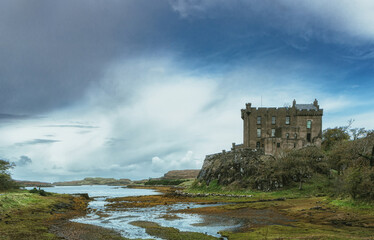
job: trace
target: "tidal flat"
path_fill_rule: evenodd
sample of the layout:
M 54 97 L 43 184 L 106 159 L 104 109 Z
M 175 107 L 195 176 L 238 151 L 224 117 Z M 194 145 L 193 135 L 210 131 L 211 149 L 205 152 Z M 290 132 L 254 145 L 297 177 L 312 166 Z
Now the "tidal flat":
M 270 194 L 253 195 L 252 197 L 227 197 L 223 196 L 191 197 L 184 196 L 175 193 L 176 188 L 168 187 L 148 187 L 153 195 L 131 196 L 122 196 L 111 198 L 96 195 L 93 201 L 88 201 L 83 198 L 59 194 L 54 194 L 47 196 L 42 196 L 21 191 L 0 195 L 0 239 L 173 239 L 307 239 L 374 239 L 374 212 L 372 206 L 359 205 L 353 206 L 344 200 L 330 199 L 324 196 L 320 197 L 308 196 L 309 197 L 279 198 L 279 193 L 274 197 Z M 116 192 L 115 188 L 111 187 L 111 191 Z
M 231 239 L 374 239 L 374 212 L 372 207 L 350 207 L 340 204 L 338 200 L 332 200 L 327 197 L 320 197 L 274 198 L 267 196 L 254 196 L 250 198 L 242 198 L 218 196 L 200 197 L 188 197 L 175 195 L 172 189 L 168 192 L 164 190 L 164 195 L 118 198 L 110 199 L 111 204 L 107 206 L 112 209 L 135 208 L 152 208 L 156 206 L 165 206 L 189 202 L 197 203 L 202 205 L 198 207 L 179 209 L 170 209 L 168 215 L 173 216 L 180 213 L 189 214 L 195 214 L 201 216 L 202 222 L 194 226 L 219 226 L 223 229 L 226 224 L 227 230 L 218 230 L 219 237 L 216 235 L 213 237 Z M 152 224 L 149 223 L 143 224 L 136 223 L 146 229 L 151 228 Z M 163 239 L 176 239 L 167 237 Z M 156 223 L 155 221 L 149 220 L 151 222 Z

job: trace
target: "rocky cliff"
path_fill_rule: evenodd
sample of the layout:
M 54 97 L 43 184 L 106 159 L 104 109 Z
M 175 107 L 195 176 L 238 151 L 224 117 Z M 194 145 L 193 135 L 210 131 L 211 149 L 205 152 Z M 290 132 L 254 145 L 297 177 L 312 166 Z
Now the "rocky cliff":
M 267 174 L 267 173 L 275 161 L 273 157 L 265 155 L 262 151 L 250 149 L 237 149 L 235 150 L 206 156 L 203 166 L 198 176 L 198 180 L 207 184 L 215 180 L 221 185 L 227 186 L 228 185 L 244 188 L 248 187 L 266 191 L 282 187 L 282 182 L 277 178 L 274 179 L 271 173 Z

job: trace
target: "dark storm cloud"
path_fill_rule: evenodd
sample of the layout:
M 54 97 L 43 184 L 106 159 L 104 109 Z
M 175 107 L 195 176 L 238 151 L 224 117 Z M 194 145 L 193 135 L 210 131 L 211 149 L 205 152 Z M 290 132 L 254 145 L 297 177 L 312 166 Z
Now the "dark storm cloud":
M 0 120 L 6 119 L 5 120 L 11 119 L 9 120 L 16 119 L 25 119 L 31 117 L 27 115 L 20 115 L 10 114 L 0 113 Z
M 21 1 L 5 0 L 0 2 L 0 111 L 13 114 L 22 113 L 37 113 L 69 105 L 81 97 L 87 88 L 101 79 L 106 68 L 119 58 L 125 58 L 158 45 L 157 40 L 157 35 L 162 36 L 152 23 L 156 24 L 159 18 L 155 14 L 169 8 L 167 4 L 162 1 L 147 1 L 143 0 L 121 1 L 80 1 L 70 0 L 54 2 L 39 0 L 31 1 L 27 0 Z
M 187 67 L 209 72 L 222 71 L 247 61 L 257 62 L 266 59 L 265 65 L 272 64 L 280 59 L 299 59 L 331 68 L 334 72 L 353 66 L 365 82 L 373 72 L 371 65 L 372 53 L 366 61 L 354 62 L 346 59 L 356 56 L 357 48 L 330 44 L 335 41 L 346 43 L 358 43 L 357 36 L 372 36 L 368 29 L 360 29 L 352 33 L 356 38 L 346 38 L 355 28 L 341 29 L 344 24 L 335 24 L 334 19 L 344 19 L 339 12 L 346 12 L 339 8 L 334 18 L 325 18 L 335 11 L 332 3 L 325 14 L 318 15 L 318 6 L 305 3 L 300 6 L 289 1 L 253 1 L 235 0 L 231 1 L 193 0 L 134 0 L 120 1 L 86 0 L 79 1 L 71 0 L 58 1 L 36 0 L 2 0 L 0 6 L 0 112 L 15 114 L 33 114 L 68 106 L 77 101 L 93 86 L 106 88 L 106 84 L 98 84 L 110 66 L 120 61 L 125 62 L 132 58 L 153 57 L 171 52 L 179 58 L 177 62 Z M 123 80 L 127 89 L 137 84 L 135 75 L 131 79 L 124 74 Z
M 17 143 L 14 145 L 19 146 L 31 145 L 42 144 L 50 144 L 58 142 L 60 142 L 60 140 L 46 139 L 33 139 L 33 140 L 22 142 Z
M 26 115 L 20 115 L 12 114 L 0 113 L 0 123 L 6 123 L 14 121 L 23 120 L 29 119 L 33 117 L 32 116 Z
M 24 166 L 28 165 L 32 163 L 32 159 L 27 156 L 20 156 L 19 160 L 16 162 L 16 166 Z

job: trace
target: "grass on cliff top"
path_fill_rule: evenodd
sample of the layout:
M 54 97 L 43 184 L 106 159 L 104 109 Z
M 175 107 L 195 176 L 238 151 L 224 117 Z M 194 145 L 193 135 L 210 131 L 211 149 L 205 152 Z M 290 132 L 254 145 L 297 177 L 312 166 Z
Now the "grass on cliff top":
M 326 177 L 322 176 L 316 176 L 311 179 L 303 184 L 303 189 L 299 191 L 298 184 L 295 183 L 294 185 L 277 190 L 266 192 L 257 190 L 229 187 L 231 186 L 223 186 L 219 185 L 217 180 L 213 180 L 209 185 L 195 181 L 186 191 L 190 193 L 214 193 L 234 195 L 251 195 L 254 197 L 265 198 L 276 198 L 280 197 L 291 198 L 295 198 L 325 195 L 330 192 L 331 185 Z
M 292 199 L 299 198 L 319 197 L 324 196 L 329 200 L 331 204 L 338 207 L 342 207 L 359 210 L 374 210 L 374 206 L 373 202 L 369 202 L 354 200 L 347 196 L 343 196 L 335 197 L 331 195 L 332 191 L 332 186 L 329 181 L 325 176 L 319 176 L 317 175 L 307 181 L 303 186 L 302 190 L 298 189 L 298 184 L 285 188 L 273 191 L 266 192 L 248 189 L 235 189 L 219 185 L 217 181 L 213 181 L 207 186 L 206 184 L 196 181 L 188 188 L 184 190 L 189 193 L 214 193 L 232 195 L 252 195 L 252 198 L 244 200 L 243 201 L 265 199 L 284 198 Z M 239 197 L 236 200 L 242 201 Z

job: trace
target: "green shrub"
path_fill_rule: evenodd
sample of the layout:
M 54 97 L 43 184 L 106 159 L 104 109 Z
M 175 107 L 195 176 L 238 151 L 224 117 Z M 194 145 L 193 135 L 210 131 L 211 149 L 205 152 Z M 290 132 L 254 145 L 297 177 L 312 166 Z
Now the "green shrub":
M 178 185 L 182 183 L 187 181 L 188 180 L 178 179 L 165 179 L 153 180 L 151 179 L 144 183 L 146 185 Z
M 345 185 L 346 191 L 350 194 L 353 199 L 370 200 L 374 200 L 374 169 L 365 167 L 353 167 L 349 169 L 348 168 L 347 173 L 345 179 Z
M 52 194 L 43 190 L 44 189 L 39 190 L 36 188 L 34 188 L 28 191 L 31 193 L 35 193 L 38 194 L 42 196 L 47 196 Z

